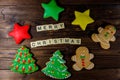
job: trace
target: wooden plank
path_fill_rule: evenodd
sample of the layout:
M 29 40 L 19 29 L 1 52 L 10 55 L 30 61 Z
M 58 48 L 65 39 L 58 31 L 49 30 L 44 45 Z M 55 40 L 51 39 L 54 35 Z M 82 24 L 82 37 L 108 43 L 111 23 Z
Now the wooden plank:
M 76 0 L 72 1 L 74 0 L 63 0 L 65 1 L 59 0 L 59 2 L 58 0 L 59 4 L 65 5 L 69 5 L 67 4 L 72 5 L 85 4 L 120 4 L 120 1 L 118 0 L 113 1 L 115 0 L 96 0 L 98 1 L 94 0 L 89 0 L 83 1 L 85 0 L 78 0 L 80 1 Z M 1 0 L 0 5 L 39 5 L 43 2 L 49 2 L 49 0 L 34 0 L 36 1 L 31 0 L 27 1 L 23 0 L 19 1 L 20 0 L 11 0 L 7 1 L 5 0 Z
M 68 18 L 68 20 L 64 19 L 65 20 L 61 20 L 58 22 L 54 22 L 56 21 L 52 20 L 52 18 L 42 20 L 34 18 L 29 19 L 25 19 L 25 18 L 21 16 L 16 16 L 19 18 L 14 18 L 11 16 L 15 16 L 13 15 L 9 15 L 10 17 L 6 17 L 6 20 L 0 20 L 1 27 L 0 25 L 1 32 L 4 28 L 5 29 L 8 31 L 11 31 L 13 27 L 14 23 L 18 23 L 22 25 L 23 25 L 28 22 L 31 26 L 31 28 L 32 26 L 31 31 L 35 31 L 36 33 L 35 29 L 36 30 L 35 28 L 37 25 L 50 24 L 50 22 L 54 24 L 62 22 L 64 22 L 65 26 L 65 29 L 61 30 L 58 31 L 70 31 L 68 30 L 75 31 L 82 31 L 84 33 L 79 26 L 75 25 L 77 26 L 73 25 L 71 25 L 71 23 L 74 19 L 69 20 Z M 120 31 L 120 26 L 119 28 L 120 24 L 120 21 L 119 23 L 120 19 L 109 19 L 111 18 L 107 19 L 101 18 L 103 19 L 96 20 L 94 23 L 90 24 L 86 27 L 86 31 L 91 31 L 89 30 L 95 31 L 96 30 L 97 32 L 97 28 L 101 26 L 103 27 L 108 24 L 112 24 L 116 26 L 118 31 L 119 29 Z
M 113 56 L 108 55 L 104 56 L 106 55 L 101 56 L 99 55 L 100 56 L 95 55 L 95 57 L 92 61 L 95 65 L 95 69 L 94 67 L 95 71 L 97 69 L 110 69 L 115 68 L 113 69 L 118 68 L 120 68 L 120 62 L 119 64 L 120 58 L 120 56 L 115 56 L 111 55 Z M 48 54 L 44 56 L 45 55 L 39 56 L 35 56 L 37 55 L 33 56 L 37 61 L 37 64 L 41 67 L 39 68 L 44 68 L 45 67 L 45 63 L 49 61 L 49 58 L 53 55 L 49 53 Z M 12 58 L 6 57 L 0 58 L 0 66 L 1 64 L 0 69 L 9 70 L 10 69 L 10 65 L 12 64 L 13 57 L 16 58 L 14 57 L 16 56 L 12 56 Z M 72 66 L 74 63 L 75 62 L 71 61 L 71 56 L 74 55 L 73 53 L 71 54 L 67 55 L 69 54 L 63 54 L 64 56 L 65 61 L 66 59 L 66 64 L 69 68 L 71 71 Z
M 71 0 L 66 0 L 64 1 L 58 1 L 62 4 L 64 4 L 69 5 L 67 4 L 71 5 L 75 5 L 86 4 L 94 4 L 92 5 L 97 4 L 120 4 L 120 1 L 119 0 L 113 1 L 115 0 L 96 0 L 98 1 L 94 0 L 78 0 L 80 1 L 76 0 L 75 1 Z
M 108 5 L 103 4 L 105 5 L 100 4 L 102 5 L 83 5 L 79 6 L 81 5 L 76 6 L 78 5 L 74 6 L 62 6 L 65 7 L 65 11 L 64 11 L 60 14 L 62 15 L 60 19 L 61 20 L 65 20 L 65 19 L 69 20 L 70 18 L 70 20 L 74 18 L 74 13 L 75 9 L 77 11 L 83 12 L 88 9 L 92 10 L 91 11 L 90 15 L 94 18 L 92 19 L 96 19 L 96 20 L 104 18 L 114 18 L 119 19 L 120 15 L 120 11 L 119 13 L 120 7 L 119 9 L 120 5 L 112 5 L 114 6 Z M 14 18 L 18 18 L 16 19 L 21 18 L 28 19 L 32 19 L 37 18 L 35 19 L 45 20 L 41 17 L 43 17 L 44 11 L 42 7 L 38 6 L 34 5 L 36 6 L 10 6 L 6 7 L 6 6 L 3 8 L 1 9 L 3 10 L 2 13 L 7 16 L 9 15 L 13 16 L 12 15 L 16 17 Z M 100 14 L 99 13 L 103 12 L 104 13 Z M 51 20 L 53 19 L 48 19 Z
M 41 38 L 37 38 L 33 39 L 25 40 L 19 45 L 16 45 L 15 40 L 14 42 L 13 38 L 9 39 L 0 39 L 0 49 L 9 49 L 9 48 L 13 49 L 17 49 L 21 46 L 25 44 L 27 46 L 30 48 L 30 42 L 34 41 L 47 39 L 52 38 L 56 38 L 54 37 L 45 37 Z M 99 49 L 100 48 L 99 44 L 92 41 L 91 38 L 85 37 L 87 38 L 83 37 L 85 38 L 82 37 L 78 37 L 82 39 L 82 44 L 80 44 L 84 46 L 88 46 L 89 48 L 92 47 L 94 49 Z M 37 49 L 38 48 L 38 49 L 42 48 L 46 48 L 46 50 L 48 46 L 48 48 L 52 47 L 50 48 L 56 48 L 54 47 L 59 48 L 70 46 L 69 48 L 72 47 L 74 47 L 75 45 L 68 45 L 66 44 L 67 45 L 62 44 L 60 45 L 52 45 L 43 47 L 37 47 L 33 49 Z M 116 42 L 113 43 L 111 42 L 112 43 L 111 46 L 112 44 L 111 49 L 116 49 L 114 48 L 119 49 L 120 44 L 119 46 L 120 42 L 119 41 L 120 38 L 117 38 Z M 81 46 L 79 45 L 77 45 L 76 46 L 79 46 Z M 12 48 L 11 46 L 12 44 Z
M 0 70 L 0 80 L 24 80 L 22 79 L 26 76 L 23 74 L 21 74 L 15 73 L 9 70 Z
M 119 19 L 120 15 L 119 16 L 120 12 L 119 13 L 120 7 L 119 9 L 120 5 L 109 5 L 103 4 L 99 5 L 95 4 L 97 5 L 90 5 L 86 4 L 88 5 L 84 5 L 68 6 L 62 6 L 65 7 L 65 11 L 61 13 L 63 14 L 60 15 L 62 15 L 60 20 L 64 20 L 65 19 L 69 20 L 69 18 L 72 19 L 74 18 L 74 12 L 75 10 L 83 12 L 84 11 L 88 9 L 92 10 L 91 11 L 90 15 L 94 18 L 92 19 L 96 19 L 96 20 L 104 18 L 114 18 Z M 2 13 L 6 16 L 6 20 L 8 15 L 13 16 L 16 18 L 32 19 L 37 18 L 35 19 L 40 19 L 44 20 L 42 17 L 44 12 L 43 8 L 38 5 L 34 5 L 30 6 L 22 5 L 24 6 L 1 6 L 1 9 Z M 103 12 L 102 14 L 98 14 L 102 12 Z M 51 20 L 50 18 L 49 20 Z M 1 15 L 2 17 L 2 14 Z M 23 16 L 24 15 L 26 16 Z
M 120 78 L 120 74 L 119 76 L 120 72 L 120 69 L 107 69 L 103 70 L 93 70 L 89 71 L 83 70 L 78 72 L 74 71 L 73 70 L 71 74 L 73 75 L 69 78 L 67 79 L 69 80 L 74 80 L 72 79 L 76 80 L 80 79 L 85 80 L 119 80 Z M 0 77 L 0 79 L 3 80 L 56 80 L 54 79 L 49 77 L 43 74 L 42 72 L 38 71 L 34 73 L 26 75 L 26 78 L 25 75 L 12 72 L 9 70 L 0 70 L 0 75 L 3 75 L 1 76 Z M 79 79 L 78 77 L 79 75 Z M 114 75 L 115 74 L 117 75 Z
M 112 5 L 114 6 L 108 5 L 100 5 L 98 6 L 100 7 L 96 7 L 99 5 L 82 5 L 80 6 L 65 6 L 65 10 L 66 9 L 61 15 L 64 15 L 60 17 L 60 22 L 64 22 L 66 26 L 67 27 L 74 26 L 70 24 L 74 19 L 74 12 L 73 12 L 75 8 L 78 11 L 82 11 L 82 12 L 89 8 L 91 9 L 91 14 L 90 14 L 95 20 L 94 24 L 90 24 L 90 29 L 88 26 L 88 30 L 91 29 L 95 29 L 93 28 L 97 25 L 105 24 L 106 23 L 104 22 L 109 23 L 116 25 L 120 25 L 120 21 L 119 23 L 120 17 L 119 19 L 120 15 L 120 11 L 119 13 L 120 7 L 119 9 L 120 5 Z M 15 22 L 19 22 L 20 24 L 24 24 L 24 22 L 29 21 L 31 25 L 35 27 L 36 25 L 43 24 L 49 24 L 49 22 L 54 23 L 56 23 L 53 19 L 49 18 L 48 19 L 44 19 L 42 18 L 43 14 L 43 9 L 41 7 L 38 9 L 39 6 L 35 6 L 37 5 L 33 6 L 11 6 L 5 7 L 7 6 L 1 6 L 0 8 L 2 8 L 2 14 L 0 15 L 2 18 L 4 13 L 5 19 L 6 20 L 1 20 L 0 24 L 1 23 L 2 24 L 0 28 L 5 28 L 9 27 L 11 28 Z M 102 12 L 101 11 L 105 13 L 100 14 L 98 14 Z M 21 11 L 22 9 L 22 13 Z
M 81 80 L 79 79 L 86 80 L 119 80 L 120 78 L 120 74 L 119 76 L 120 72 L 120 69 L 106 69 L 102 70 L 94 70 L 88 71 L 84 70 L 77 72 L 72 70 L 71 72 L 72 76 L 66 80 L 74 80 L 72 79 L 77 80 Z M 51 78 L 47 76 L 41 72 L 40 71 L 29 75 L 24 79 L 26 80 L 57 80 L 52 78 Z M 114 75 L 115 74 L 117 75 Z
M 37 57 L 38 55 L 39 57 L 42 56 L 43 56 L 43 57 L 53 53 L 54 51 L 59 50 L 66 55 L 72 54 L 71 55 L 71 57 L 74 53 L 75 55 L 75 50 L 79 47 L 77 46 L 73 46 L 71 47 L 68 46 L 64 47 L 60 48 L 62 47 L 50 47 L 52 48 L 48 47 L 42 47 L 38 49 L 32 49 L 29 51 L 33 54 L 35 54 L 33 55 Z M 120 50 L 118 49 L 114 49 L 104 50 L 100 48 L 98 49 L 96 49 L 88 47 L 91 53 L 92 53 L 98 56 L 104 56 L 102 55 L 111 56 L 120 56 L 119 52 L 120 54 Z M 0 50 L 0 58 L 4 57 L 13 58 L 17 51 L 17 49 L 12 49 L 8 48 L 10 49 L 4 49 Z
M 73 37 L 74 38 L 74 37 L 86 36 L 88 32 L 90 32 L 90 31 L 82 32 L 80 27 L 78 26 L 78 27 L 72 27 L 72 28 L 69 28 L 69 29 L 67 28 L 66 29 L 58 30 L 57 31 L 42 31 L 42 32 L 38 32 L 36 31 L 36 27 L 31 27 L 30 31 L 29 31 L 32 36 L 34 37 L 34 40 L 36 38 L 42 37 L 43 38 L 43 37 L 48 37 L 49 39 L 50 37 L 52 38 L 55 37 L 56 35 L 59 35 L 57 36 L 56 39 L 57 37 L 67 37 L 68 35 L 69 37 Z M 3 29 L 0 29 L 0 34 L 1 34 L 0 38 L 4 38 L 5 40 L 6 38 L 13 38 L 11 36 L 8 35 L 9 32 L 12 31 L 13 29 L 10 29 L 10 27 L 9 28 L 6 27 L 6 28 Z M 82 33 L 84 33 L 85 35 L 82 35 Z M 70 29 L 72 29 L 71 31 Z M 78 34 L 78 33 L 80 33 Z M 12 27 L 12 26 L 11 26 Z M 92 31 L 92 30 L 91 31 Z M 62 33 L 62 34 L 61 33 Z
M 10 15 L 6 15 L 5 20 L 11 21 L 10 22 L 10 24 L 7 24 L 10 26 L 14 24 L 16 22 L 22 25 L 24 25 L 25 22 L 29 22 L 30 25 L 34 27 L 38 25 L 48 24 L 53 23 L 54 24 L 58 23 L 63 22 L 65 23 L 66 27 L 72 27 L 75 25 L 71 25 L 71 22 L 75 19 L 74 16 L 74 12 L 73 14 L 69 16 L 70 15 L 66 16 L 61 16 L 59 22 L 54 21 L 52 18 L 44 19 L 41 17 L 44 15 L 39 15 L 35 17 L 34 16 L 30 17 L 30 15 L 25 17 L 25 15 L 16 15 L 14 14 Z M 120 24 L 119 20 L 120 21 L 119 15 L 112 16 L 110 15 L 111 16 L 103 15 L 99 15 L 101 16 L 97 15 L 93 17 L 92 18 L 96 21 L 93 23 L 89 24 L 90 28 L 88 29 L 92 29 L 96 26 L 100 27 L 99 26 L 99 25 L 112 24 L 116 26 L 119 26 Z M 0 28 L 4 28 L 6 26 L 2 25 Z M 108 17 L 103 17 L 103 16 L 107 16 Z M 14 17 L 15 16 L 17 17 Z M 97 19 L 98 18 L 100 19 Z
M 36 39 L 40 37 L 43 37 L 41 38 L 46 37 L 50 38 L 51 37 L 52 38 L 56 36 L 57 35 L 59 35 L 55 38 L 60 37 L 68 37 L 66 36 L 73 37 L 79 37 L 83 36 L 81 37 L 91 36 L 93 32 L 94 33 L 97 33 L 97 27 L 100 27 L 98 26 L 91 26 L 93 25 L 89 26 L 88 24 L 86 31 L 87 32 L 83 32 L 79 26 L 75 26 L 69 27 L 68 25 L 64 27 L 66 27 L 66 28 L 61 30 L 53 31 L 47 31 L 37 32 L 36 30 L 36 26 L 32 27 L 31 28 L 29 31 L 29 33 L 33 36 L 34 40 L 36 37 Z M 0 38 L 13 38 L 8 35 L 8 34 L 11 30 L 12 32 L 13 25 L 6 25 L 8 26 L 4 26 L 4 27 L 0 29 Z M 117 29 L 117 31 L 115 35 L 118 36 L 120 36 L 120 27 L 119 26 L 115 26 Z

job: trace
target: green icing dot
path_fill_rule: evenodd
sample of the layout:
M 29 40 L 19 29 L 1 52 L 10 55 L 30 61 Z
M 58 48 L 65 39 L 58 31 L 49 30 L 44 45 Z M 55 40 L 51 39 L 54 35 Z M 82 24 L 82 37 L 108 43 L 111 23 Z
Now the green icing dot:
M 109 33 L 107 32 L 103 35 L 106 37 L 108 37 Z
M 84 59 L 86 57 L 84 56 L 80 56 L 81 59 Z

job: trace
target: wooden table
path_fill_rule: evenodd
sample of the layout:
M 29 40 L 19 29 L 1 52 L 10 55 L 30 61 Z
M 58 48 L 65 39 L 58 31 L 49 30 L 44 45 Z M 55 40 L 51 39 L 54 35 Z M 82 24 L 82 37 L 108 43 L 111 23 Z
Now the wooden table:
M 49 2 L 49 0 L 0 0 L 0 80 L 53 80 L 52 78 L 48 77 L 41 72 L 41 69 L 45 67 L 45 63 L 50 60 L 49 59 L 52 55 L 52 53 L 58 49 L 62 52 L 67 63 L 66 64 L 68 67 L 69 73 L 70 71 L 72 75 L 72 76 L 66 80 L 120 80 L 120 28 L 120 1 L 118 0 L 61 0 L 57 1 L 60 6 L 65 8 L 65 11 L 60 14 L 60 18 L 59 21 L 56 21 L 51 18 L 45 19 L 43 17 L 44 11 L 40 4 L 43 2 Z M 25 45 L 30 48 L 30 42 L 38 40 L 42 40 L 52 38 L 58 38 L 62 37 L 68 37 L 81 38 L 82 42 L 81 46 L 87 46 L 91 52 L 95 55 L 95 58 L 92 60 L 95 64 L 95 68 L 89 71 L 84 69 L 81 71 L 74 71 L 71 66 L 75 63 L 71 61 L 71 56 L 75 54 L 75 51 L 78 46 L 79 48 L 79 45 L 54 45 L 43 47 L 32 48 L 31 51 L 34 55 L 35 56 L 33 57 L 37 59 L 37 63 L 40 67 L 40 70 L 34 73 L 30 74 L 20 74 L 10 71 L 9 67 L 15 55 L 17 50 L 20 46 Z M 97 32 L 97 28 L 100 26 L 104 27 L 107 24 L 111 24 L 115 25 L 117 29 L 117 33 L 115 35 L 117 40 L 115 42 L 111 42 L 111 48 L 107 50 L 102 49 L 99 45 L 98 43 L 94 43 L 90 38 L 92 33 Z M 22 25 L 26 24 L 30 24 L 31 25 L 30 34 L 32 35 L 32 39 L 26 40 L 24 40 L 21 44 L 17 45 L 13 39 L 9 35 L 8 37 L 8 32 L 11 31 L 15 22 L 17 22 Z M 90 16 L 96 21 L 93 23 L 88 25 L 86 29 L 86 31 L 82 31 L 80 27 L 71 25 L 71 23 L 74 19 L 74 11 L 76 10 L 82 12 L 90 8 Z M 38 25 L 55 23 L 59 23 L 64 21 L 66 29 L 55 31 L 50 31 L 36 32 L 36 26 Z

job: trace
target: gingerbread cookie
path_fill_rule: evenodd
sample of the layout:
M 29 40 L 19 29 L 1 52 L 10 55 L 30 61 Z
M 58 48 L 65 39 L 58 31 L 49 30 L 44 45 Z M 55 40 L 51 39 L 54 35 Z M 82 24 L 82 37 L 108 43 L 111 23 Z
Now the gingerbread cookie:
M 115 41 L 116 39 L 114 35 L 116 32 L 116 28 L 112 25 L 108 25 L 104 28 L 100 27 L 98 29 L 99 34 L 94 34 L 96 33 L 92 34 L 92 36 L 91 37 L 94 42 L 100 42 L 101 47 L 104 49 L 109 49 L 110 48 L 110 44 L 109 41 Z
M 76 49 L 76 55 L 75 55 L 71 57 L 72 61 L 77 62 L 73 65 L 73 69 L 77 71 L 79 71 L 84 68 L 88 70 L 92 69 L 94 66 L 94 65 L 90 60 L 94 58 L 94 55 L 89 53 L 89 51 L 87 47 L 80 47 Z

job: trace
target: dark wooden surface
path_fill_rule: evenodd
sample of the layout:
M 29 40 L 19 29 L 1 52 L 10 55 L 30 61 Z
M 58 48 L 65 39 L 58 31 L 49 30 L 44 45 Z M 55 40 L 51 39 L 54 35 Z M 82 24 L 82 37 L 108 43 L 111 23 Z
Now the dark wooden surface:
M 42 1 L 43 2 L 47 2 L 50 0 L 0 0 L 0 80 L 53 80 L 52 78 L 48 77 L 45 75 L 40 71 L 41 69 L 45 67 L 45 63 L 50 60 L 49 59 L 52 55 L 52 53 L 58 49 L 60 49 L 64 56 L 64 58 L 67 62 L 66 65 L 68 66 L 68 70 L 71 72 L 72 76 L 66 80 L 120 80 L 120 1 L 118 0 L 59 0 L 57 1 L 59 5 L 65 8 L 65 11 L 60 14 L 60 18 L 57 22 L 50 18 L 46 19 L 43 19 L 43 15 L 44 11 L 41 6 Z M 71 61 L 71 56 L 75 54 L 75 49 L 80 46 L 72 45 L 54 45 L 43 47 L 39 47 L 31 49 L 31 52 L 35 55 L 33 56 L 37 59 L 37 63 L 40 67 L 40 70 L 36 72 L 31 74 L 26 74 L 22 75 L 22 74 L 15 73 L 9 70 L 9 66 L 15 54 L 17 49 L 22 45 L 27 45 L 25 46 L 30 47 L 30 42 L 33 41 L 46 39 L 53 38 L 58 38 L 60 37 L 68 37 L 81 38 L 82 40 L 82 46 L 87 46 L 92 54 L 93 52 L 95 56 L 96 57 L 92 60 L 95 64 L 95 68 L 89 71 L 84 69 L 81 71 L 77 72 L 72 69 L 72 65 L 75 63 Z M 103 26 L 109 23 L 115 25 L 117 29 L 117 33 L 115 35 L 117 39 L 113 44 L 111 41 L 111 47 L 109 50 L 105 50 L 100 47 L 98 43 L 94 43 L 91 39 L 90 37 L 92 33 L 97 31 L 98 26 Z M 32 36 L 32 39 L 28 40 L 24 40 L 20 45 L 16 45 L 13 39 L 14 38 L 12 38 L 8 36 L 8 32 L 11 31 L 15 22 L 17 22 L 21 24 L 22 25 L 26 24 L 30 24 L 31 26 L 30 32 Z M 79 26 L 75 26 L 71 25 L 71 23 L 74 19 L 74 12 L 75 10 L 83 12 L 84 11 L 88 9 L 92 10 L 91 11 L 90 16 L 96 21 L 93 23 L 88 25 L 86 31 L 82 31 Z M 54 31 L 46 31 L 37 33 L 36 30 L 36 25 L 45 24 L 58 23 L 60 22 L 64 22 L 66 28 L 62 30 Z

